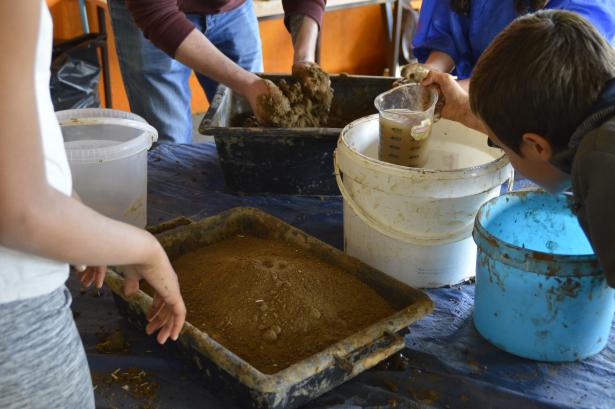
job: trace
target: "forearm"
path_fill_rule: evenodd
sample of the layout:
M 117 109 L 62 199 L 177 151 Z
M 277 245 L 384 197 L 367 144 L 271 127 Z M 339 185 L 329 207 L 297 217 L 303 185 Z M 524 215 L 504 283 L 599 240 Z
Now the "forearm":
M 152 254 L 156 254 L 158 244 L 154 237 L 144 231 L 101 215 L 71 197 L 67 196 L 47 185 L 42 185 L 37 191 L 35 197 L 29 197 L 28 192 L 10 206 L 4 205 L 2 221 L 0 225 L 0 242 L 5 246 L 43 257 L 67 262 L 74 265 L 125 265 L 146 263 Z
M 467 92 L 469 92 L 470 83 L 470 79 L 468 77 L 467 79 L 459 80 L 458 82 L 461 87 Z
M 37 256 L 53 259 L 81 266 L 128 265 L 132 266 L 125 276 L 125 293 L 130 294 L 138 289 L 138 279 L 145 278 L 156 291 L 153 307 L 148 314 L 148 334 L 161 328 L 157 340 L 163 344 L 169 336 L 177 340 L 185 318 L 185 307 L 179 291 L 178 280 L 160 244 L 147 232 L 102 216 L 84 205 L 77 199 L 54 188 L 54 177 L 49 182 L 46 164 L 46 153 L 53 156 L 53 151 L 44 152 L 43 141 L 47 137 L 51 146 L 58 143 L 57 149 L 61 149 L 61 139 L 48 94 L 48 81 L 38 75 L 39 41 L 39 22 L 42 3 L 34 1 L 0 2 L 0 50 L 12 57 L 0 66 L 0 171 L 0 245 Z M 65 158 L 58 154 L 55 160 L 65 164 Z M 45 126 L 49 127 L 45 133 L 41 132 Z M 40 97 L 43 92 L 47 93 L 47 97 Z
M 442 72 L 447 73 L 451 71 L 454 68 L 455 64 L 452 58 L 447 54 L 443 52 L 439 51 L 432 51 L 429 55 L 428 59 L 425 61 L 425 65 L 429 66 L 431 69 Z
M 229 87 L 242 95 L 246 95 L 249 91 L 259 79 L 258 76 L 243 69 L 232 61 L 222 53 L 198 30 L 193 30 L 183 41 L 179 46 L 175 55 L 176 59 L 195 70 L 206 75 L 210 78 Z
M 52 188 L 47 180 L 41 130 L 46 124 L 40 124 L 34 74 L 38 36 L 38 22 L 40 11 L 40 3 L 28 1 L 11 4 L 0 3 L 0 38 L 7 40 L 0 42 L 0 48 L 13 57 L 0 66 L 0 167 L 0 245 L 40 256 L 77 264 L 95 265 L 102 264 L 127 264 L 147 261 L 145 241 L 155 241 L 136 229 L 108 219 L 99 215 L 76 200 Z M 20 42 L 10 41 L 10 35 L 18 35 Z
M 293 44 L 294 54 L 293 62 L 315 62 L 316 47 L 317 45 L 319 29 L 317 22 L 313 19 L 311 17 L 297 14 L 289 17 L 289 25 Z

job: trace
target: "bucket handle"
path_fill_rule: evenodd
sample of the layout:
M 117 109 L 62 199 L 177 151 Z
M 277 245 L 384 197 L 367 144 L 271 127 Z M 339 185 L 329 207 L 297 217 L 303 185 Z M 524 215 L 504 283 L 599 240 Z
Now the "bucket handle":
M 512 192 L 514 187 L 515 177 L 515 171 L 511 164 L 511 169 L 509 179 L 508 177 L 507 192 Z
M 342 173 L 337 162 L 336 156 L 334 153 L 333 161 L 336 180 L 340 191 L 344 200 L 359 218 L 362 222 L 370 226 L 382 234 L 399 240 L 418 245 L 437 245 L 448 244 L 457 241 L 462 233 L 470 234 L 473 229 L 473 223 L 453 233 L 438 237 L 418 237 L 392 229 L 388 229 L 378 221 L 361 209 L 360 205 L 355 201 L 346 189 L 342 179 Z

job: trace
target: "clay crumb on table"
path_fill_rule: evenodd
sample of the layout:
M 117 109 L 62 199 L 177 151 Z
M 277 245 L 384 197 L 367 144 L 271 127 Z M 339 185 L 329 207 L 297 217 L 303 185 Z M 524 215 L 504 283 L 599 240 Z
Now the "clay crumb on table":
M 139 409 L 153 409 L 157 398 L 157 393 L 159 386 L 158 382 L 154 381 L 149 373 L 140 368 L 134 367 L 128 368 L 118 368 L 111 373 L 103 374 L 93 374 L 92 379 L 95 391 L 98 387 L 107 388 L 120 388 L 123 392 L 105 394 L 107 402 L 112 408 L 116 404 L 125 403 L 125 398 L 119 395 L 126 394 L 139 401 Z

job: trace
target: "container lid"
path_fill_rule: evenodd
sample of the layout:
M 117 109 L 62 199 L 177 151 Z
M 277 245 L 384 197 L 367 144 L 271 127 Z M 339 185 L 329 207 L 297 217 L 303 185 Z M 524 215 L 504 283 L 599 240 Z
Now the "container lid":
M 149 149 L 158 137 L 157 131 L 139 116 L 128 112 L 118 110 L 90 108 L 61 111 L 56 113 L 63 134 L 67 156 L 70 162 L 79 162 L 86 163 L 111 161 L 126 158 Z

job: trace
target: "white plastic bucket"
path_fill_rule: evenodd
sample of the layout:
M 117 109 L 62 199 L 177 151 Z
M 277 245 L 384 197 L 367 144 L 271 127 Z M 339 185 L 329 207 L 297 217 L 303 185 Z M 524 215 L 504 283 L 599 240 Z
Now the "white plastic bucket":
M 475 215 L 482 204 L 499 194 L 502 183 L 512 179 L 512 168 L 502 151 L 488 146 L 486 136 L 454 122 L 440 119 L 432 128 L 429 160 L 423 169 L 410 168 L 378 161 L 379 122 L 377 114 L 354 121 L 343 130 L 336 149 L 335 164 L 339 187 L 344 199 L 344 225 L 345 249 L 347 253 L 410 285 L 417 287 L 436 287 L 455 284 L 475 275 L 476 247 L 471 236 Z
M 84 203 L 106 216 L 140 227 L 145 227 L 147 222 L 147 151 L 157 139 L 157 131 L 142 118 L 132 113 L 109 109 L 78 109 L 62 111 L 56 113 L 62 129 L 66 150 L 72 173 L 74 188 Z

